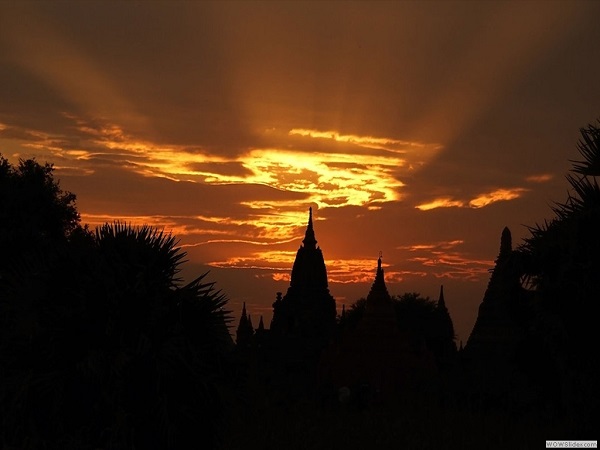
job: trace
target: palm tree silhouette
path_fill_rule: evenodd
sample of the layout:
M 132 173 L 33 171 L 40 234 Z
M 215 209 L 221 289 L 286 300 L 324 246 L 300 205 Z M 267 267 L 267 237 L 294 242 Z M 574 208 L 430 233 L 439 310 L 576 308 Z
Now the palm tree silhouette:
M 570 415 L 581 430 L 592 430 L 590 417 L 597 417 L 598 408 L 590 403 L 589 399 L 596 398 L 599 393 L 599 359 L 597 355 L 595 330 L 597 326 L 595 308 L 600 290 L 600 195 L 600 190 L 596 177 L 600 175 L 600 129 L 593 124 L 580 130 L 582 138 L 577 145 L 583 161 L 573 161 L 572 173 L 566 176 L 571 189 L 565 202 L 555 204 L 552 209 L 556 216 L 552 220 L 530 227 L 530 235 L 518 249 L 523 265 L 524 277 L 535 290 L 537 315 L 532 327 L 536 338 L 542 347 L 541 351 L 549 355 L 558 371 L 562 386 L 562 397 Z
M 186 448 L 190 443 L 211 448 L 217 446 L 223 427 L 223 402 L 219 391 L 226 381 L 227 355 L 232 342 L 226 327 L 231 318 L 225 308 L 227 300 L 203 275 L 185 285 L 177 275 L 185 257 L 173 237 L 146 226 L 135 228 L 125 224 L 106 224 L 77 243 L 23 264 L 11 274 L 9 291 L 1 306 L 10 319 L 3 322 L 0 350 L 3 362 L 1 401 L 5 444 L 19 448 L 28 442 L 31 448 Z

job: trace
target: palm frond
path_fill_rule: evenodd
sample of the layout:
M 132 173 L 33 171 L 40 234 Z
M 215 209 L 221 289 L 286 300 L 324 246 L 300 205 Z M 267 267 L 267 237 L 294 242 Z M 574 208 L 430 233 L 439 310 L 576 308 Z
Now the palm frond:
M 106 255 L 107 259 L 120 266 L 125 270 L 134 271 L 143 276 L 146 281 L 155 280 L 160 283 L 169 282 L 172 287 L 181 283 L 182 279 L 176 275 L 180 270 L 179 266 L 185 262 L 186 253 L 181 250 L 175 237 L 147 225 L 139 227 L 133 227 L 129 224 L 116 221 L 112 224 L 106 224 L 96 229 L 96 241 L 102 253 Z
M 570 160 L 573 164 L 573 171 L 578 174 L 592 176 L 600 176 L 600 128 L 590 123 L 587 128 L 581 128 L 580 131 L 582 137 L 578 143 L 578 149 L 583 158 L 583 161 L 578 161 Z

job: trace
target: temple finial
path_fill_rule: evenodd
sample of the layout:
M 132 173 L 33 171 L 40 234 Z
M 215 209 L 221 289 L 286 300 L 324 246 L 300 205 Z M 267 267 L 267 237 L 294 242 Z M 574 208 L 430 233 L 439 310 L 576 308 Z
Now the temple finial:
M 312 207 L 309 207 L 309 218 L 304 240 L 302 241 L 305 247 L 312 248 L 316 248 L 317 241 L 316 240 L 313 227 L 312 212 Z
M 437 304 L 438 308 L 445 308 L 445 304 L 444 295 L 443 285 L 441 285 L 440 290 L 440 292 L 438 302 Z
M 382 267 L 382 252 L 380 252 L 377 265 L 377 269 L 374 282 L 367 298 L 367 302 L 372 301 L 378 302 L 382 302 L 391 301 L 385 282 L 384 275 L 384 271 Z

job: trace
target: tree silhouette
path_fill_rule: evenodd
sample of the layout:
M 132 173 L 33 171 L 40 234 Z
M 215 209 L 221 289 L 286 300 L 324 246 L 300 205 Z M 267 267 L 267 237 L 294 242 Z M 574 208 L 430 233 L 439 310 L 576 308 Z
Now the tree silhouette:
M 391 297 L 399 330 L 405 334 L 409 340 L 412 348 L 416 351 L 424 344 L 433 352 L 438 362 L 442 360 L 442 353 L 447 351 L 448 347 L 456 349 L 453 331 L 448 332 L 447 327 L 440 316 L 440 312 L 436 306 L 436 302 L 427 297 L 422 297 L 419 293 L 413 292 Z M 344 317 L 339 326 L 346 330 L 354 330 L 365 313 L 366 303 L 366 298 L 361 298 L 350 306 L 345 312 Z
M 569 322 L 578 321 L 585 308 L 590 308 L 599 288 L 597 273 L 600 244 L 600 234 L 597 227 L 600 222 L 600 188 L 594 174 L 600 175 L 596 165 L 600 157 L 600 129 L 590 124 L 589 128 L 581 128 L 582 139 L 579 143 L 579 150 L 585 161 L 574 163 L 573 174 L 568 174 L 566 178 L 572 188 L 565 203 L 557 203 L 552 209 L 556 216 L 552 220 L 529 228 L 531 234 L 519 249 L 524 258 L 526 266 L 525 273 L 537 291 L 543 294 L 544 307 L 563 316 Z M 579 328 L 574 323 L 570 323 L 569 328 Z
M 0 346 L 0 355 L 3 362 L 0 398 L 3 446 L 7 448 L 147 448 L 185 449 L 191 443 L 215 448 L 223 428 L 223 402 L 218 390 L 226 376 L 227 356 L 231 343 L 226 324 L 229 320 L 225 297 L 201 276 L 184 286 L 176 275 L 185 255 L 176 245 L 175 239 L 149 227 L 136 228 L 116 223 L 100 227 L 95 233 L 52 252 L 40 253 L 44 257 L 21 262 L 8 279 L 8 289 L 1 301 L 3 316 Z
M 573 161 L 573 171 L 578 174 L 590 176 L 600 176 L 600 128 L 594 124 L 590 124 L 587 128 L 581 128 L 580 132 L 582 136 L 578 144 L 578 149 L 583 158 L 583 161 Z M 600 120 L 597 121 L 600 125 Z
M 53 175 L 54 167 L 50 164 L 41 165 L 33 159 L 19 160 L 18 166 L 13 166 L 0 153 L 0 248 L 2 255 L 0 259 L 0 274 L 16 256 L 41 246 L 63 241 L 71 235 L 79 226 L 80 218 L 75 206 L 76 195 L 62 190 Z
M 529 228 L 531 234 L 519 248 L 524 266 L 524 275 L 534 289 L 537 296 L 537 316 L 532 327 L 541 350 L 549 355 L 561 378 L 563 399 L 571 415 L 582 429 L 591 429 L 591 418 L 598 413 L 597 406 L 592 405 L 589 399 L 597 398 L 599 369 L 595 331 L 597 324 L 595 309 L 600 289 L 600 190 L 596 177 L 600 175 L 600 129 L 594 124 L 580 130 L 582 136 L 577 147 L 584 161 L 574 161 L 572 172 L 566 177 L 571 189 L 565 202 L 556 204 L 552 209 L 555 214 L 553 219 Z

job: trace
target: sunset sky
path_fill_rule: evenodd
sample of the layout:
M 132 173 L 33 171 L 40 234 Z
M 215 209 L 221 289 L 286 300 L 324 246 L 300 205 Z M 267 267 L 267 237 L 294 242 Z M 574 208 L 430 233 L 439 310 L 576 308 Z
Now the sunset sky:
M 234 1 L 218 2 L 0 2 L 0 152 L 12 162 L 31 157 L 54 164 L 63 189 L 75 192 L 82 221 L 93 226 L 118 219 L 136 224 L 151 224 L 176 234 L 189 257 L 183 274 L 188 280 L 210 269 L 210 277 L 227 296 L 237 318 L 244 300 L 256 326 L 262 313 L 268 327 L 276 292 L 287 290 L 292 261 L 304 235 L 309 207 L 313 205 L 316 237 L 326 260 L 331 292 L 340 307 L 368 294 L 381 250 L 389 293 L 417 292 L 436 299 L 441 285 L 460 341 L 468 339 L 498 251 L 501 230 L 509 225 L 516 245 L 528 234 L 526 226 L 552 218 L 551 203 L 566 199 L 569 159 L 577 159 L 578 129 L 600 118 L 600 2 L 562 1 L 530 2 L 373 2 Z

